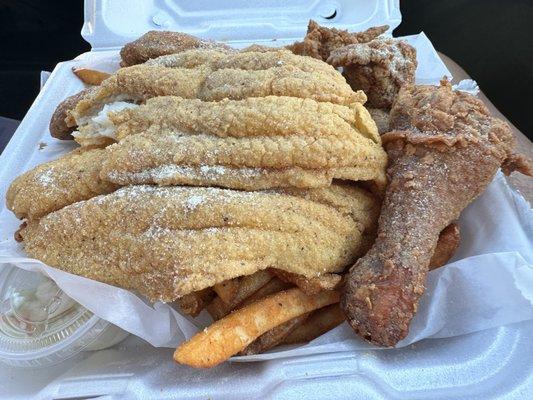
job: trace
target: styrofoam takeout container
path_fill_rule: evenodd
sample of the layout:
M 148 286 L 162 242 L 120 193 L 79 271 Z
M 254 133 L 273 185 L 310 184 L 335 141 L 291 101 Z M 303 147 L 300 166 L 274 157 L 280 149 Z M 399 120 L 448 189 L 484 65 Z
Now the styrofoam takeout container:
M 134 336 L 107 350 L 89 351 L 50 367 L 33 370 L 22 370 L 0 364 L 0 399 L 62 399 L 107 395 L 111 398 L 141 399 L 152 398 L 214 398 L 219 399 L 250 398 L 335 398 L 389 399 L 394 398 L 425 399 L 490 399 L 494 398 L 523 399 L 532 398 L 533 323 L 529 321 L 454 338 L 426 340 L 402 349 L 382 351 L 347 351 L 242 364 L 226 363 L 212 370 L 200 371 L 177 365 L 169 358 L 169 349 L 152 347 Z M 393 29 L 400 23 L 399 0 L 293 0 L 247 1 L 95 0 L 86 0 L 83 36 L 92 46 L 91 52 L 83 54 L 79 59 L 94 59 L 117 50 L 123 44 L 152 29 L 184 31 L 202 37 L 228 41 L 237 48 L 251 43 L 284 44 L 304 36 L 309 17 L 322 24 L 356 31 L 386 23 Z M 49 136 L 48 123 L 57 104 L 66 97 L 82 89 L 82 84 L 71 74 L 71 68 L 80 62 L 75 60 L 58 64 L 0 158 L 0 198 L 4 197 L 8 186 L 14 177 L 40 162 L 43 152 L 60 152 L 75 146 L 71 143 L 58 143 Z M 0 241 L 12 234 L 0 229 Z M 41 143 L 50 144 L 40 152 L 38 148 Z M 8 213 L 2 201 L 1 213 Z

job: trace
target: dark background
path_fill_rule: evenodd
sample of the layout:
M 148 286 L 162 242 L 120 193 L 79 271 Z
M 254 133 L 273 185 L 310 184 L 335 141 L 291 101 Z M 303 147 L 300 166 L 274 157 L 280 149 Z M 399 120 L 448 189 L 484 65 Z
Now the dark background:
M 404 20 L 394 35 L 405 35 L 425 31 L 437 49 L 450 57 L 466 70 L 478 83 L 488 97 L 522 132 L 530 137 L 533 127 L 531 112 L 533 105 L 531 94 L 533 73 L 533 0 L 403 0 L 401 6 Z M 80 32 L 83 22 L 83 0 L 60 1 L 18 0 L 0 0 L 0 116 L 21 120 L 38 92 L 40 70 L 52 70 L 57 62 L 70 59 L 90 49 L 89 45 L 81 39 Z

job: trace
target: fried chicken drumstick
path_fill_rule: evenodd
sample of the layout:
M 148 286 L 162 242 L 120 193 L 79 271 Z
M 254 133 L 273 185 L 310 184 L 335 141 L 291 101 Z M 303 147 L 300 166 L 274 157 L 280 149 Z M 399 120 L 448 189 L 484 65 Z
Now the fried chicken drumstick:
M 391 132 L 381 136 L 389 157 L 389 183 L 382 206 L 376 242 L 369 252 L 351 268 L 345 287 L 341 305 L 351 326 L 363 338 L 377 345 L 392 346 L 407 336 L 410 322 L 416 311 L 419 298 L 423 294 L 428 267 L 440 233 L 450 222 L 456 219 L 462 210 L 484 190 L 500 167 L 506 172 L 517 170 L 531 175 L 531 168 L 523 157 L 513 153 L 514 141 L 511 131 L 503 121 L 491 117 L 481 101 L 468 94 L 453 91 L 448 81 L 443 81 L 440 87 L 408 85 L 402 88 L 391 110 Z

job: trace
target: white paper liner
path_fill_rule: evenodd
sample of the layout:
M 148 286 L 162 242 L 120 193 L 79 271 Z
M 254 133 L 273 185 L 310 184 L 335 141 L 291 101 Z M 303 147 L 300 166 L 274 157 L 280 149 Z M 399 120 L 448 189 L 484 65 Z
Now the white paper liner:
M 480 90 L 478 85 L 477 82 L 471 79 L 464 79 L 451 87 L 455 90 L 456 90 L 468 93 L 472 95 L 476 96 L 479 94 Z
M 533 319 L 533 279 L 532 212 L 525 200 L 510 189 L 502 174 L 498 174 L 485 193 L 466 209 L 460 219 L 462 243 L 451 263 L 429 274 L 426 291 L 419 305 L 419 311 L 412 323 L 409 336 L 397 346 L 405 346 L 425 338 L 451 337 L 513 323 Z M 190 337 L 210 322 L 205 314 L 194 320 L 177 312 L 167 304 L 159 303 L 152 305 L 140 297 L 128 291 L 51 268 L 40 262 L 26 257 L 20 245 L 12 239 L 12 233 L 17 229 L 19 221 L 4 209 L 0 215 L 0 265 L 11 264 L 29 270 L 41 271 L 49 276 L 70 296 L 97 315 L 138 336 L 157 347 L 174 347 L 186 338 Z M 347 350 L 375 348 L 356 337 L 346 323 L 306 345 L 281 348 L 265 354 L 232 358 L 236 361 L 252 361 Z M 436 84 L 444 75 L 451 76 L 424 33 L 405 38 L 417 48 L 419 65 L 416 75 L 418 84 Z M 73 148 L 74 144 L 51 140 L 46 148 L 31 155 L 26 169 L 55 158 Z M 96 57 L 81 57 L 84 66 L 112 71 L 117 63 L 116 53 L 110 56 L 107 52 Z

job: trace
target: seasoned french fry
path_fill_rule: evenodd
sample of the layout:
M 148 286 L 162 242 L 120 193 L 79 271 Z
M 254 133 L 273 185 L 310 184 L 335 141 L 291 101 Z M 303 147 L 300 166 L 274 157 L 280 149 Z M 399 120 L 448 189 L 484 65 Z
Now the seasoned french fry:
M 253 274 L 242 277 L 240 282 L 239 289 L 233 299 L 231 303 L 231 309 L 233 309 L 244 300 L 250 296 L 261 288 L 272 279 L 273 276 L 271 272 L 266 270 L 262 270 L 256 272 Z
M 336 303 L 315 311 L 301 324 L 297 326 L 286 336 L 282 342 L 284 344 L 292 344 L 306 342 L 310 341 L 320 336 L 342 323 L 345 319 L 345 317 L 338 303 Z
M 454 223 L 452 223 L 445 228 L 440 234 L 435 250 L 430 262 L 429 269 L 432 270 L 440 267 L 446 264 L 453 255 L 459 245 L 460 239 L 460 233 L 458 225 Z
M 207 288 L 202 290 L 188 294 L 180 298 L 176 301 L 183 312 L 194 317 L 195 317 L 204 309 L 207 304 L 209 304 L 215 295 L 215 294 L 211 288 Z
M 234 301 L 228 304 L 222 300 L 220 296 L 215 297 L 211 303 L 206 308 L 214 320 L 219 320 L 235 309 L 240 308 L 257 300 L 289 288 L 294 286 L 275 277 L 268 281 L 265 285 L 238 304 L 234 304 Z
M 314 296 L 308 296 L 298 288 L 294 288 L 277 293 L 235 311 L 197 334 L 188 341 L 183 343 L 175 350 L 174 357 L 176 362 L 198 368 L 207 368 L 216 366 L 242 350 L 261 335 L 277 326 L 297 317 L 328 305 L 339 302 L 340 297 L 337 291 L 323 291 Z
M 275 277 L 257 291 L 243 301 L 238 307 L 242 307 L 255 301 L 270 295 L 287 289 L 295 285 L 291 284 L 283 281 Z
M 216 321 L 222 318 L 231 312 L 230 306 L 223 301 L 218 295 L 206 306 L 206 309 L 213 319 Z
M 245 300 L 264 286 L 271 280 L 273 276 L 271 272 L 265 270 L 261 270 L 251 275 L 240 277 L 238 290 L 229 303 L 225 302 L 220 295 L 214 298 L 212 302 L 206 308 L 214 320 L 217 320 L 225 316 L 240 305 Z
M 282 342 L 286 336 L 290 334 L 293 330 L 305 321 L 309 314 L 303 314 L 284 323 L 268 331 L 259 337 L 238 354 L 243 355 L 249 355 L 258 354 L 268 350 L 269 349 L 274 347 Z
M 231 304 L 237 293 L 241 284 L 242 277 L 237 277 L 239 278 L 230 279 L 217 284 L 213 288 L 214 290 L 221 299 L 227 304 Z
M 99 85 L 106 79 L 111 75 L 105 72 L 98 71 L 85 68 L 73 68 L 73 73 L 83 82 L 90 85 Z
M 292 283 L 302 289 L 307 294 L 312 295 L 324 290 L 333 290 L 339 287 L 342 280 L 342 276 L 337 274 L 324 274 L 318 277 L 308 278 L 304 276 L 278 269 L 271 268 L 270 270 L 279 278 L 286 282 Z

